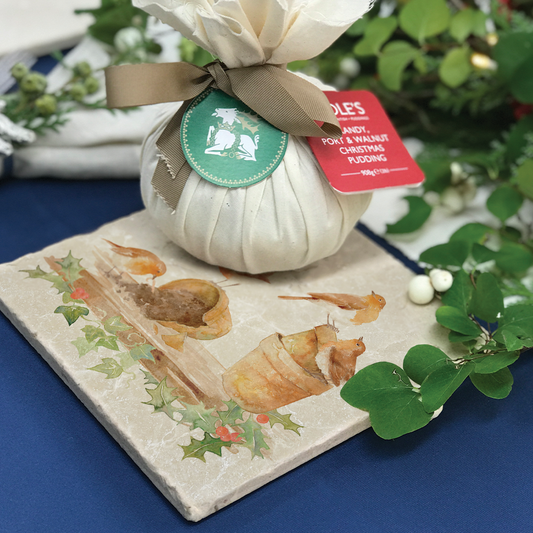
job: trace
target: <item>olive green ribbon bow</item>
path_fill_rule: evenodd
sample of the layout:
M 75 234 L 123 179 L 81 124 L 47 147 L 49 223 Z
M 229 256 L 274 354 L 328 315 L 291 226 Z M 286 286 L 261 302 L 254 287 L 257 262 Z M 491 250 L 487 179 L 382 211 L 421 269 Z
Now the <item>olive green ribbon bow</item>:
M 181 122 L 190 101 L 210 87 L 220 90 L 241 101 L 273 126 L 291 135 L 338 138 L 342 137 L 342 131 L 327 98 L 319 88 L 279 66 L 265 64 L 257 66 L 229 69 L 218 60 L 203 67 L 199 67 L 185 62 L 112 66 L 106 69 L 107 105 L 111 108 L 122 108 L 174 101 L 184 102 L 165 128 L 156 143 L 161 155 L 152 180 L 153 187 L 171 208 L 175 209 L 191 170 L 183 152 L 180 135 Z

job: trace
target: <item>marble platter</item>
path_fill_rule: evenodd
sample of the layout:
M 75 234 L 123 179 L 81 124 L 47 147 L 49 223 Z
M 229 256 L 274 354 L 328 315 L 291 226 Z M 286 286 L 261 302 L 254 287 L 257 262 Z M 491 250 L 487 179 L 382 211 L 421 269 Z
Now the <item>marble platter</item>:
M 420 307 L 408 302 L 405 288 L 413 273 L 356 230 L 337 254 L 299 271 L 256 276 L 243 275 L 200 262 L 173 244 L 152 224 L 145 210 L 106 225 L 91 234 L 77 236 L 0 266 L 0 308 L 12 322 L 183 516 L 196 522 L 369 427 L 368 413 L 354 409 L 342 400 L 334 369 L 335 357 L 350 347 L 359 350 L 355 370 L 382 359 L 400 364 L 408 349 L 419 342 L 446 346 L 446 332 L 433 321 L 436 304 Z M 282 299 L 278 296 L 304 296 L 309 293 L 340 293 L 368 297 L 374 291 L 387 301 L 375 320 L 357 325 L 353 321 L 362 311 L 346 310 L 324 300 Z

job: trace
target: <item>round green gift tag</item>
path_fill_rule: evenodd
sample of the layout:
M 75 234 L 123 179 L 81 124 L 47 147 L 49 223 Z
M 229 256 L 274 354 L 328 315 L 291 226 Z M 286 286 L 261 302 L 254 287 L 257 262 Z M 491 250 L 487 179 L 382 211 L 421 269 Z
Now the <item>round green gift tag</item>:
M 181 141 L 185 156 L 191 167 L 203 178 L 213 183 L 228 187 L 239 187 L 254 184 L 269 176 L 277 168 L 285 154 L 289 135 L 279 130 L 255 113 L 242 102 L 235 99 L 220 90 L 208 89 L 192 101 L 184 115 L 181 126 Z

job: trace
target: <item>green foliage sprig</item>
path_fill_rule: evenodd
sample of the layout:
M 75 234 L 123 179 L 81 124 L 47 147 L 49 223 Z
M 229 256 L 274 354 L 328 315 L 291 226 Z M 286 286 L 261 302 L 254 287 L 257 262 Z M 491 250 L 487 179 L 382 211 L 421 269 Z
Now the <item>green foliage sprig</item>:
M 443 304 L 436 313 L 437 323 L 450 330 L 449 341 L 464 354 L 454 360 L 436 347 L 425 345 L 415 346 L 406 354 L 402 368 L 391 363 L 376 363 L 358 372 L 342 390 L 342 397 L 354 406 L 369 411 L 373 427 L 383 438 L 394 438 L 423 427 L 467 377 L 483 393 L 492 398 L 504 398 L 511 390 L 512 376 L 508 367 L 533 344 L 533 283 L 530 275 L 533 262 L 533 230 L 531 222 L 533 183 L 533 1 L 492 1 L 490 13 L 483 13 L 473 0 L 403 0 L 385 17 L 380 16 L 383 2 L 376 2 L 374 9 L 350 28 L 332 47 L 313 60 L 288 65 L 336 85 L 340 89 L 368 89 L 378 96 L 402 136 L 415 136 L 425 144 L 417 161 L 427 177 L 421 190 L 407 197 L 408 214 L 386 229 L 390 235 L 418 231 L 438 206 L 452 215 L 466 208 L 482 185 L 491 191 L 485 206 L 495 221 L 489 226 L 473 222 L 459 229 L 447 242 L 425 251 L 419 259 L 424 266 L 451 269 L 454 279 L 451 290 L 441 295 Z

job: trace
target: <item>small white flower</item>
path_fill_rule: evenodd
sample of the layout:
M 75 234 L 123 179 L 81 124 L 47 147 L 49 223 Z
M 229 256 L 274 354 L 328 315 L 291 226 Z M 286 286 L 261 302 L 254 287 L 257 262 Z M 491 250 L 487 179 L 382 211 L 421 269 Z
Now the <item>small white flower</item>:
M 450 210 L 454 214 L 460 213 L 466 207 L 466 203 L 461 193 L 454 187 L 449 187 L 445 189 L 441 195 L 441 204 Z

